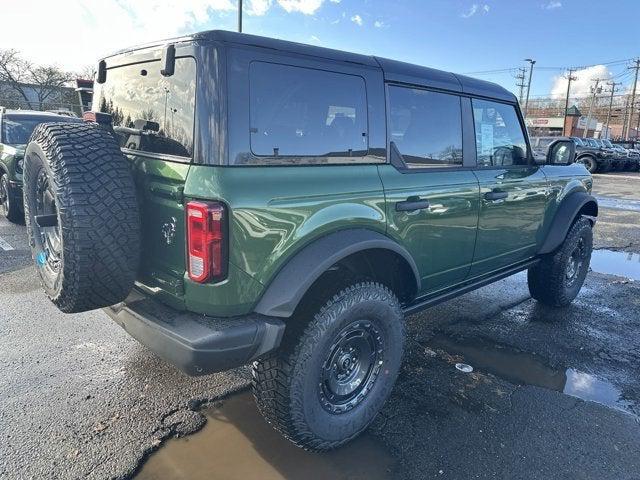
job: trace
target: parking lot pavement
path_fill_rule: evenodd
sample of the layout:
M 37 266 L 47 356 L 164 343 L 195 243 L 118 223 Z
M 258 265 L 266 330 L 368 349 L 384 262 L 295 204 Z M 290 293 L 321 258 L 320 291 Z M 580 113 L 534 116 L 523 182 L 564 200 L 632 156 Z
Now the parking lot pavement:
M 246 369 L 196 379 L 188 378 L 159 360 L 98 311 L 68 316 L 58 312 L 43 296 L 30 263 L 23 226 L 12 226 L 0 219 L 0 235 L 14 250 L 0 250 L 0 478 L 127 478 L 137 474 L 142 478 L 369 478 L 555 478 L 640 479 L 640 329 L 640 286 L 624 278 L 592 272 L 576 303 L 565 310 L 545 309 L 529 298 L 523 273 L 408 318 L 409 342 L 401 375 L 388 404 L 364 437 L 334 453 L 318 455 L 301 452 L 280 439 L 261 420 L 245 394 L 232 394 L 248 385 Z M 640 253 L 640 243 L 625 240 L 639 234 L 640 222 L 618 219 L 612 209 L 604 208 L 596 232 L 596 246 Z M 631 201 L 636 189 L 619 186 L 607 176 L 595 176 L 594 194 Z M 640 274 L 639 256 L 624 255 L 627 275 Z M 207 417 L 210 421 L 200 433 L 177 440 L 164 440 L 200 429 Z M 475 371 L 466 374 L 454 367 L 457 362 L 471 365 Z
M 602 248 L 632 252 L 640 252 L 640 191 L 640 172 L 619 172 L 621 173 L 599 174 L 594 175 L 594 184 L 593 193 L 599 201 L 600 208 L 607 213 L 599 218 L 595 238 L 595 248 Z

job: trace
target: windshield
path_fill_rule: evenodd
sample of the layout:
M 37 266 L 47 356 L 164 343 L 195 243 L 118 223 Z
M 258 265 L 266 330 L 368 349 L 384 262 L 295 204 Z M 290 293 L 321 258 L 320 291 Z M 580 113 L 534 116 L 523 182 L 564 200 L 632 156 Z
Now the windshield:
M 111 114 L 113 124 L 122 148 L 152 153 L 184 157 L 191 157 L 193 153 L 193 140 L 196 80 L 196 61 L 190 57 L 176 58 L 174 75 L 165 77 L 160 74 L 161 66 L 159 61 L 147 62 L 108 69 L 106 83 L 97 85 L 94 103 L 99 111 Z
M 1 133 L 2 143 L 14 146 L 23 145 L 27 144 L 32 133 L 36 126 L 41 123 L 54 122 L 78 122 L 82 120 L 76 118 L 50 115 L 26 115 L 22 114 L 18 115 L 5 114 L 2 118 L 2 131 Z

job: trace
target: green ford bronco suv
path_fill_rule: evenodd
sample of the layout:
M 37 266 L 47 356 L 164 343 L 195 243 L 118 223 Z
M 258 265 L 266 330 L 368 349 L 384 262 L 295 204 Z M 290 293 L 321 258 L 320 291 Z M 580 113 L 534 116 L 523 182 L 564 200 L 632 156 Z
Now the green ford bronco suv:
M 526 269 L 531 296 L 543 303 L 562 308 L 576 297 L 588 272 L 597 204 L 591 194 L 592 178 L 583 165 L 575 163 L 573 141 L 551 142 L 545 159 L 534 160 L 516 97 L 496 84 L 406 63 L 236 33 L 211 31 L 122 51 L 99 62 L 93 109 L 82 124 L 43 123 L 33 134 L 25 155 L 25 209 L 33 256 L 46 293 L 63 313 L 101 308 L 137 340 L 190 375 L 201 375 L 252 363 L 253 389 L 258 407 L 272 425 L 298 446 L 318 451 L 339 446 L 361 433 L 382 407 L 398 375 L 406 336 L 402 317 Z

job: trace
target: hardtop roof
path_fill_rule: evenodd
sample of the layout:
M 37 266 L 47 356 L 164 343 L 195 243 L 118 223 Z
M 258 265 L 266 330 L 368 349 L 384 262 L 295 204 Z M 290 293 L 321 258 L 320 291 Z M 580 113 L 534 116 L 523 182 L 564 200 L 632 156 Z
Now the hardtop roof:
M 249 34 L 222 30 L 208 30 L 189 35 L 160 41 L 119 51 L 115 55 L 134 51 L 143 48 L 159 47 L 171 43 L 179 43 L 199 41 L 214 41 L 232 44 L 252 46 L 311 56 L 337 61 L 354 63 L 382 69 L 386 81 L 398 82 L 424 86 L 468 94 L 498 99 L 503 101 L 516 102 L 516 96 L 498 84 L 462 75 L 404 62 L 373 56 L 354 53 L 317 46 Z

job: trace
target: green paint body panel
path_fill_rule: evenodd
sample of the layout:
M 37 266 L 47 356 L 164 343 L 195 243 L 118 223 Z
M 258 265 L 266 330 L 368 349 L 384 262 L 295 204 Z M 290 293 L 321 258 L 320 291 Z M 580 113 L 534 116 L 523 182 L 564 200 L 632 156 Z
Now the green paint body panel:
M 229 224 L 229 264 L 248 275 L 259 287 L 243 290 L 239 286 L 233 290 L 243 299 L 235 314 L 249 311 L 260 295 L 286 261 L 307 244 L 329 233 L 348 228 L 367 228 L 384 234 L 386 228 L 385 201 L 382 185 L 375 165 L 258 167 L 222 167 L 193 165 L 183 192 L 187 198 L 220 200 L 226 204 L 230 213 Z M 213 294 L 222 284 L 198 285 Z M 209 312 L 218 311 L 219 305 L 212 302 L 208 307 Z M 189 288 L 189 293 L 197 291 L 194 285 Z M 250 295 L 255 296 L 248 302 Z
M 591 178 L 582 165 L 486 169 L 444 169 L 402 173 L 391 165 L 240 167 L 192 165 L 142 157 L 129 157 L 134 161 L 139 195 L 143 199 L 144 245 L 143 265 L 139 279 L 141 287 L 173 307 L 210 315 L 233 316 L 250 312 L 280 269 L 298 252 L 309 243 L 330 233 L 349 228 L 365 228 L 387 235 L 410 253 L 417 265 L 423 286 L 418 296 L 426 295 L 532 257 L 545 239 L 558 206 L 567 195 L 575 191 L 591 191 Z M 190 280 L 186 272 L 186 240 L 184 206 L 190 199 L 222 201 L 229 211 L 229 265 L 227 279 L 217 283 L 198 284 Z M 418 196 L 429 201 L 429 208 L 410 212 L 396 211 L 396 203 Z M 486 201 L 484 194 L 495 189 L 506 191 L 509 197 L 501 201 Z M 173 243 L 166 243 L 165 224 L 174 224 Z
M 420 171 L 402 173 L 391 165 L 383 165 L 378 168 L 384 185 L 387 202 L 388 235 L 406 248 L 415 260 L 421 277 L 422 291 L 418 294 L 425 294 L 464 280 L 467 276 L 473 259 L 479 210 L 479 188 L 477 179 L 471 170 L 453 169 L 449 171 Z M 410 197 L 418 197 L 429 201 L 429 208 L 409 212 L 396 210 L 396 203 L 405 201 Z
M 470 273 L 472 277 L 496 270 L 529 258 L 533 257 L 544 240 L 542 236 L 542 227 L 548 200 L 548 179 L 539 166 L 524 166 L 505 168 L 481 168 L 474 171 L 479 182 L 481 203 L 478 226 L 477 240 L 473 264 Z M 507 198 L 493 201 L 485 199 L 485 194 L 493 191 L 507 192 Z

